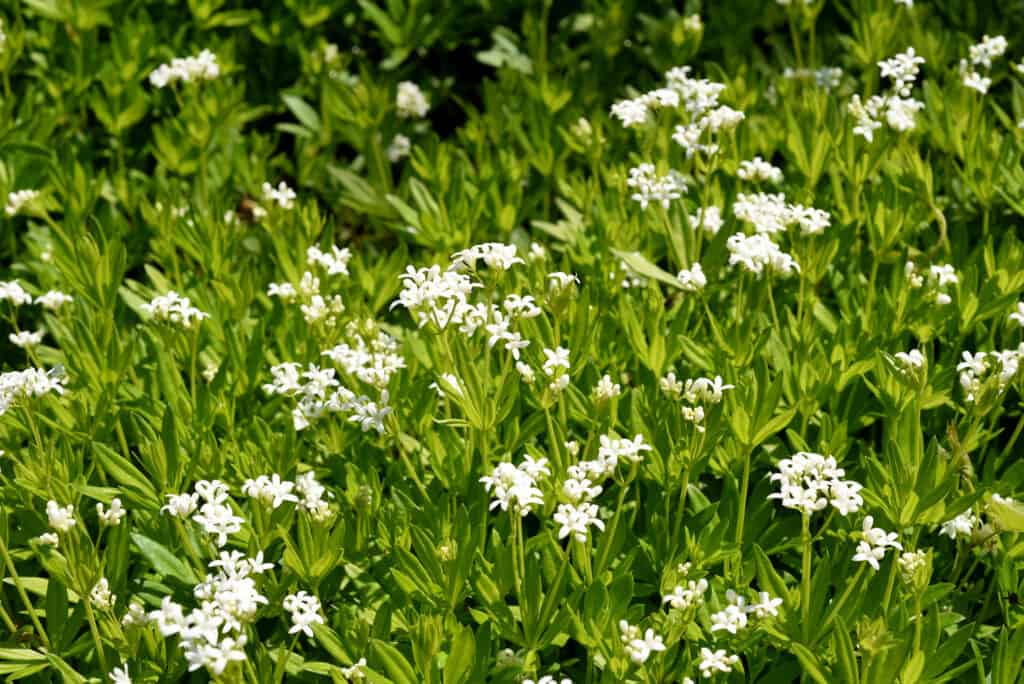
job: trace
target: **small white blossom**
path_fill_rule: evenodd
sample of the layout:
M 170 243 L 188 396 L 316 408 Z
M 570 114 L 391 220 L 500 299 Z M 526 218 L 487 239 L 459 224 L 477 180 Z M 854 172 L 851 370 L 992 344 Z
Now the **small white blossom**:
M 276 188 L 268 182 L 264 182 L 261 187 L 264 200 L 275 203 L 282 209 L 288 210 L 294 208 L 294 202 L 297 197 L 296 192 L 281 180 Z
M 128 512 L 123 507 L 120 499 L 116 497 L 111 500 L 110 508 L 106 510 L 102 503 L 96 503 L 97 515 L 102 525 L 111 527 L 119 525 L 121 521 Z
M 58 532 L 63 533 L 67 533 L 76 523 L 74 506 L 70 505 L 63 507 L 59 506 L 56 502 L 51 500 L 47 502 L 46 510 L 49 526 Z
M 5 208 L 5 213 L 9 216 L 15 216 L 29 203 L 37 198 L 39 194 L 38 190 L 26 189 L 18 191 L 10 192 L 7 197 L 7 202 Z
M 399 118 L 421 118 L 425 117 L 429 110 L 430 105 L 428 100 L 417 84 L 409 81 L 403 81 L 398 84 L 396 99 L 396 107 Z

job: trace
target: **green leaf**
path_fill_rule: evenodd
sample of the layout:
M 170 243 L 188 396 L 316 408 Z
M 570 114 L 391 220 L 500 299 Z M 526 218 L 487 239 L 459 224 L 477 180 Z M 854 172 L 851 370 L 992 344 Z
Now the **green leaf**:
M 450 651 L 444 667 L 444 684 L 464 684 L 468 681 L 474 662 L 476 651 L 476 644 L 473 632 L 469 627 L 459 627 L 453 639 Z
M 182 561 L 162 544 L 138 533 L 131 533 L 131 539 L 139 549 L 140 553 L 144 556 L 158 573 L 165 577 L 171 577 L 188 584 L 195 584 L 197 579 L 191 568 Z
M 392 679 L 395 684 L 420 684 L 421 680 L 417 677 L 413 668 L 397 648 L 379 639 L 372 639 L 371 644 L 371 652 L 376 662 L 381 664 L 386 674 Z
M 651 262 L 644 256 L 638 252 L 627 252 L 616 249 L 609 250 L 625 262 L 629 268 L 641 275 L 663 283 L 676 289 L 683 289 L 678 279 Z
M 305 127 L 311 131 L 318 134 L 322 131 L 320 116 L 312 107 L 299 97 L 292 95 L 283 94 L 282 99 L 288 108 Z

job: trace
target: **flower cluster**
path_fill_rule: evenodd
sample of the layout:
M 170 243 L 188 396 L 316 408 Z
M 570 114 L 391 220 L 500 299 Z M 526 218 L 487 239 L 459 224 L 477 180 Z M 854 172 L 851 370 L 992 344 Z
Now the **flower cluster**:
M 986 34 L 980 42 L 971 46 L 969 50 L 969 61 L 963 58 L 959 64 L 960 75 L 964 86 L 972 89 L 982 94 L 986 94 L 992 82 L 991 78 L 980 73 L 979 69 L 983 68 L 987 71 L 991 69 L 993 60 L 1003 56 L 1008 48 L 1008 42 L 1004 36 L 991 37 Z
M 869 515 L 864 518 L 862 526 L 862 539 L 857 546 L 853 561 L 858 562 L 866 562 L 877 571 L 880 567 L 880 561 L 884 558 L 887 548 L 903 549 L 895 532 L 889 534 L 880 528 L 874 527 L 874 519 Z
M 874 138 L 874 132 L 882 126 L 881 119 L 883 115 L 889 127 L 899 132 L 911 131 L 916 125 L 915 114 L 924 108 L 924 103 L 911 97 L 911 92 L 920 71 L 920 65 L 924 64 L 924 59 L 916 54 L 915 49 L 911 47 L 905 52 L 878 63 L 882 78 L 888 77 L 893 81 L 891 91 L 883 95 L 875 95 L 863 102 L 859 95 L 854 95 L 847 108 L 856 121 L 853 132 L 871 142 Z
M 741 161 L 737 171 L 737 175 L 740 179 L 753 182 L 765 182 L 773 184 L 781 184 L 784 178 L 782 170 L 764 159 L 759 154 L 752 159 Z
M 219 558 L 208 565 L 211 570 L 193 592 L 199 606 L 186 613 L 183 606 L 175 602 L 168 596 L 164 597 L 160 608 L 149 613 L 149 619 L 164 637 L 179 636 L 179 647 L 184 653 L 190 672 L 205 667 L 210 674 L 220 677 L 232 662 L 240 662 L 246 659 L 245 647 L 247 643 L 245 628 L 254 622 L 260 607 L 267 604 L 268 600 L 258 589 L 255 578 L 273 568 L 273 564 L 264 562 L 261 552 L 254 558 L 247 558 L 238 551 L 220 553 Z
M 291 614 L 292 627 L 288 630 L 290 634 L 302 633 L 309 637 L 313 636 L 312 624 L 324 624 L 324 618 L 320 615 L 321 605 L 320 600 L 315 596 L 311 595 L 304 591 L 300 591 L 295 594 L 290 594 L 283 600 L 283 608 Z
M 550 475 L 546 459 L 535 460 L 527 455 L 518 467 L 508 462 L 497 464 L 490 476 L 481 477 L 480 480 L 485 486 L 486 491 L 493 494 L 493 500 L 490 506 L 491 511 L 499 507 L 504 511 L 511 511 L 524 517 L 530 513 L 534 506 L 544 506 L 543 492 L 536 485 L 540 478 Z
M 680 198 L 686 190 L 687 185 L 684 177 L 675 170 L 671 170 L 668 174 L 658 176 L 654 164 L 646 163 L 630 169 L 627 185 L 635 190 L 630 199 L 639 202 L 641 209 L 646 209 L 651 202 L 660 203 L 666 210 L 670 205 L 671 201 Z
M 261 190 L 264 200 L 276 204 L 282 209 L 289 210 L 294 207 L 294 202 L 297 198 L 296 192 L 284 181 L 280 181 L 276 188 L 269 182 L 264 182 L 261 187 Z
M 797 452 L 790 458 L 779 461 L 778 472 L 771 474 L 770 481 L 779 482 L 780 491 L 769 495 L 768 499 L 779 499 L 782 506 L 798 510 L 807 515 L 822 510 L 831 504 L 843 517 L 860 509 L 864 502 L 859 492 L 864 488 L 858 482 L 844 479 L 845 469 L 839 468 L 834 457 L 808 452 Z
M 63 370 L 60 366 L 46 371 L 36 368 L 30 368 L 20 371 L 12 371 L 0 374 L 0 416 L 5 413 L 18 402 L 23 400 L 42 397 L 50 393 L 63 395 L 65 391 Z
M 775 194 L 763 193 L 749 194 L 739 193 L 733 205 L 733 211 L 737 218 L 753 225 L 757 233 L 772 235 L 782 232 L 791 225 L 799 225 L 803 235 L 819 235 L 831 224 L 831 215 L 826 211 L 787 202 L 784 194 L 780 193 Z
M 736 233 L 728 238 L 726 245 L 729 255 L 729 263 L 730 267 L 738 266 L 758 277 L 762 276 L 766 271 L 779 277 L 785 278 L 799 272 L 799 266 L 792 256 L 782 251 L 767 235 L 761 234 L 749 236 L 743 233 Z
M 220 74 L 220 68 L 215 54 L 208 50 L 204 49 L 198 55 L 181 58 L 175 58 L 168 64 L 162 64 L 149 74 L 150 84 L 157 88 L 163 88 L 170 84 L 177 82 L 188 82 L 216 79 Z
M 208 313 L 202 311 L 192 305 L 189 297 L 183 297 L 174 291 L 170 291 L 165 294 L 156 297 L 148 303 L 141 305 L 142 310 L 154 320 L 167 323 L 173 326 L 178 326 L 186 330 L 191 330 L 200 322 L 209 317 Z
M 949 287 L 958 284 L 959 279 L 953 266 L 949 264 L 937 265 L 931 265 L 928 270 L 923 272 L 911 261 L 907 261 L 904 268 L 904 273 L 911 289 L 922 289 L 925 293 L 925 298 L 943 306 L 952 303 L 952 298 L 949 293 Z
M 962 361 L 955 367 L 959 374 L 959 381 L 966 394 L 966 401 L 974 404 L 986 388 L 1001 394 L 1017 376 L 1021 358 L 1024 353 L 1024 342 L 1018 348 L 999 351 L 972 353 L 965 350 L 962 354 Z
M 396 107 L 399 118 L 424 118 L 429 110 L 429 101 L 417 84 L 409 81 L 403 81 L 398 84 L 396 99 Z
M 40 194 L 37 190 L 31 189 L 22 189 L 24 190 L 10 192 L 7 197 L 7 202 L 5 208 L 5 213 L 9 216 L 15 216 L 29 203 L 36 199 Z
M 726 593 L 727 605 L 721 610 L 710 615 L 712 632 L 723 630 L 735 635 L 748 626 L 749 620 L 748 616 L 752 614 L 759 619 L 778 616 L 778 608 L 784 603 L 781 598 L 773 597 L 766 592 L 758 592 L 756 603 L 748 604 L 745 597 L 730 589 Z
M 634 625 L 630 625 L 626 620 L 621 620 L 619 624 L 620 636 L 625 651 L 630 660 L 638 665 L 646 662 L 654 652 L 660 652 L 666 649 L 661 636 L 655 634 L 654 629 L 648 628 L 641 637 L 640 628 Z

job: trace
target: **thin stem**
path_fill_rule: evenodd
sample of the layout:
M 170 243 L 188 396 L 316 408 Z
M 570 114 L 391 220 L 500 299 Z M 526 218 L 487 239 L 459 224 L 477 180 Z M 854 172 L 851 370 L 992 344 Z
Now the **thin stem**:
M 17 632 L 17 627 L 8 613 L 2 602 L 0 602 L 0 618 L 10 633 L 13 635 Z
M 805 643 L 808 639 L 810 626 L 811 571 L 811 560 L 812 542 L 810 532 L 810 513 L 804 512 L 802 516 L 802 558 L 801 591 L 801 613 L 803 628 L 803 636 Z
M 109 671 L 102 642 L 96 622 L 91 602 L 88 596 L 83 596 L 83 604 L 101 668 L 104 673 Z
M 839 599 L 834 603 L 819 633 L 820 637 L 825 635 L 825 630 L 831 623 L 835 617 L 843 607 L 864 574 L 866 565 L 862 563 L 854 577 L 847 585 Z
M 30 600 L 18 575 L 12 559 L 9 553 L 4 535 L 0 535 L 0 552 L 20 598 L 23 603 L 36 631 L 47 650 L 51 646 L 46 633 L 36 615 L 35 610 Z
M 740 559 L 737 569 L 737 577 L 741 574 L 742 564 L 742 545 L 745 522 L 751 463 L 751 455 L 752 451 L 749 447 L 744 447 L 743 467 L 741 477 L 739 500 L 738 513 L 735 538 L 736 545 L 740 554 Z
M 781 337 L 782 331 L 780 324 L 773 295 L 772 279 L 769 277 L 766 282 L 767 290 L 767 296 L 770 307 L 770 310 L 774 327 Z
M 197 327 L 192 337 L 191 344 L 190 388 L 191 401 L 193 412 L 195 412 L 197 407 L 197 370 L 198 352 L 199 328 Z
M 600 553 L 597 559 L 596 566 L 597 573 L 603 572 L 617 529 L 624 505 L 624 501 L 627 491 L 627 487 L 624 483 L 620 488 L 620 492 L 613 516 L 612 522 L 606 534 L 607 542 L 602 544 Z

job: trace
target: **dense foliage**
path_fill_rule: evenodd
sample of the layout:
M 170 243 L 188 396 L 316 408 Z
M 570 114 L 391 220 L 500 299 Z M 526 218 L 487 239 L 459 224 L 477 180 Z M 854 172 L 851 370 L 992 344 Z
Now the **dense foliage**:
M 0 674 L 14 682 L 324 681 L 408 684 L 682 682 L 1019 682 L 1024 658 L 1024 522 L 1022 449 L 1024 290 L 1024 5 L 1016 0 L 716 0 L 712 2 L 348 0 L 10 0 L 0 5 L 0 309 Z

